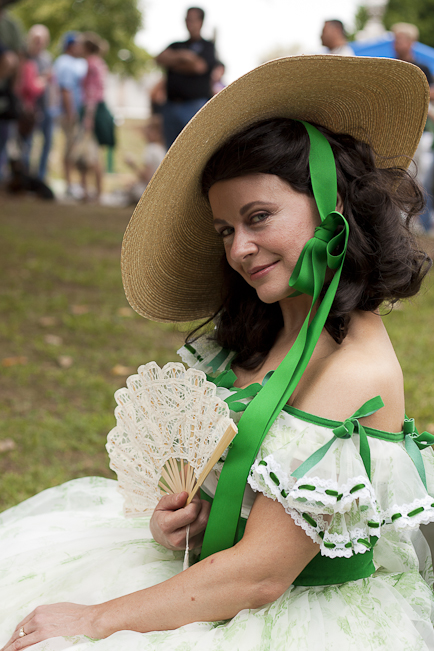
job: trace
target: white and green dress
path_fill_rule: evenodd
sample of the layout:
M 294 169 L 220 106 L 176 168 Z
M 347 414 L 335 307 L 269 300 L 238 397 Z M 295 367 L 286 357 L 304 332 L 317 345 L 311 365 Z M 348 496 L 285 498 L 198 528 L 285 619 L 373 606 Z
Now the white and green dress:
M 295 523 L 320 545 L 320 551 L 289 589 L 275 602 L 254 610 L 243 610 L 230 621 L 193 623 L 173 631 L 142 633 L 121 631 L 103 640 L 92 640 L 83 636 L 54 638 L 30 647 L 36 651 L 55 651 L 72 647 L 77 651 L 380 651 L 426 651 L 434 649 L 434 605 L 432 564 L 428 546 L 418 526 L 434 520 L 434 455 L 431 446 L 419 451 L 417 434 L 408 420 L 402 433 L 389 433 L 359 426 L 360 411 L 343 423 L 322 419 L 285 406 L 264 439 L 248 479 L 239 526 L 240 535 L 257 491 L 281 503 Z M 84 478 L 49 489 L 0 515 L 0 646 L 6 642 L 19 620 L 40 604 L 67 601 L 92 605 L 157 584 L 182 571 L 182 552 L 171 552 L 152 541 L 147 518 L 128 519 L 123 516 L 123 497 L 116 491 L 117 482 L 100 478 Z M 212 343 L 198 340 L 194 349 L 186 346 L 179 351 L 184 362 L 206 372 L 218 384 L 217 394 L 234 408 L 230 415 L 237 421 L 250 400 L 230 385 L 231 375 L 228 370 L 231 358 Z M 203 486 L 205 497 L 213 498 L 223 462 L 218 463 Z M 363 437 L 369 442 L 370 473 L 366 473 L 366 460 L 360 444 Z M 301 476 L 293 476 L 298 467 L 304 469 Z

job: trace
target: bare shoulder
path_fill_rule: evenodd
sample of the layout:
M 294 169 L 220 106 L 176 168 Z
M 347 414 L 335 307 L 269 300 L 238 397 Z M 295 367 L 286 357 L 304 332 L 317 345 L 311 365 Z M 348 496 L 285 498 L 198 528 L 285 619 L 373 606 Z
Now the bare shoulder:
M 334 420 L 343 420 L 349 417 L 368 400 L 378 395 L 382 397 L 385 407 L 362 421 L 366 425 L 388 431 L 401 431 L 404 414 L 404 396 L 402 371 L 389 338 L 380 317 L 370 313 L 355 313 L 347 337 L 340 346 L 323 344 L 312 359 L 303 377 L 293 401 L 293 406 L 316 415 Z

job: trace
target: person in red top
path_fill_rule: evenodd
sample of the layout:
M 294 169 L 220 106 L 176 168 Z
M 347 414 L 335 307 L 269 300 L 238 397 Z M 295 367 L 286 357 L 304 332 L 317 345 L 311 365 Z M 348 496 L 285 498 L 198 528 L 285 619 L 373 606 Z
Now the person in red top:
M 88 66 L 87 73 L 83 80 L 83 125 L 86 132 L 94 134 L 97 144 L 102 145 L 114 146 L 113 119 L 104 102 L 105 80 L 107 72 L 107 67 L 101 55 L 106 48 L 106 44 L 96 33 L 86 32 L 83 36 L 83 50 Z M 100 198 L 102 183 L 102 170 L 100 162 L 97 158 L 92 170 L 95 174 L 96 194 L 96 200 Z M 87 172 L 82 170 L 82 182 L 85 198 L 87 198 Z

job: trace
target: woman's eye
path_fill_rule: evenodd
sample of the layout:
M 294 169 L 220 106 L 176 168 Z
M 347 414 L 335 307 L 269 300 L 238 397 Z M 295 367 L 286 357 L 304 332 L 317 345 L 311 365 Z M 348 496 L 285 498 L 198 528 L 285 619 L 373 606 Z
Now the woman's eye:
M 218 232 L 221 237 L 227 237 L 227 236 L 232 234 L 234 229 L 231 227 L 227 227 Z
M 262 213 L 258 213 L 252 216 L 250 221 L 252 222 L 250 223 L 256 223 L 261 222 L 268 218 L 268 213 L 264 213 L 266 212 Z

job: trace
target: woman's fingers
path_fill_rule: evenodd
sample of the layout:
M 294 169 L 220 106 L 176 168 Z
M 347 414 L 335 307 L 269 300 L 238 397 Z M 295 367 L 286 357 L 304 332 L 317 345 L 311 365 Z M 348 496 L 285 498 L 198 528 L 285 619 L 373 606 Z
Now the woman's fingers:
M 29 647 L 45 639 L 41 634 L 34 632 L 18 638 L 15 634 L 1 651 L 20 651 Z
M 204 500 L 199 500 L 199 505 L 200 509 L 194 521 L 190 526 L 190 535 L 192 539 L 199 534 L 201 534 L 205 531 L 207 524 L 209 516 L 211 505 L 208 501 Z
M 181 528 L 193 523 L 197 518 L 200 511 L 200 504 L 196 501 L 192 501 L 188 506 L 184 506 L 187 498 L 187 492 L 178 494 L 178 500 L 169 500 L 170 495 L 162 499 L 154 512 L 154 516 L 158 518 L 161 528 L 164 533 L 169 534 Z
M 167 548 L 174 550 L 178 550 L 185 549 L 186 533 L 187 526 L 190 525 L 190 535 L 193 546 L 197 546 L 202 543 L 197 536 L 203 532 L 206 527 L 208 519 L 210 506 L 207 502 L 200 499 L 198 494 L 188 506 L 184 506 L 188 496 L 186 492 L 177 494 L 164 496 L 160 501 L 155 510 L 150 523 L 151 532 L 155 540 Z
M 43 638 L 37 639 L 36 638 L 34 633 L 35 629 L 33 622 L 34 610 L 16 626 L 13 634 L 5 646 L 1 651 L 17 651 L 35 644 Z
M 160 500 L 155 510 L 156 511 L 176 511 L 184 506 L 188 496 L 188 494 L 185 490 L 184 492 L 164 495 Z
M 197 511 L 195 519 L 190 525 L 189 538 L 189 548 L 192 549 L 201 546 L 203 539 L 203 533 L 206 527 L 208 520 L 211 505 L 206 501 L 200 499 L 196 505 Z M 186 542 L 187 524 L 172 532 L 170 536 L 170 541 L 173 549 L 182 550 L 186 548 Z
M 95 639 L 99 633 L 95 629 L 94 617 L 92 607 L 69 603 L 60 603 L 49 605 L 39 606 L 17 625 L 11 638 L 2 651 L 20 651 L 37 643 L 52 637 L 82 634 Z M 20 637 L 20 631 L 25 632 Z

